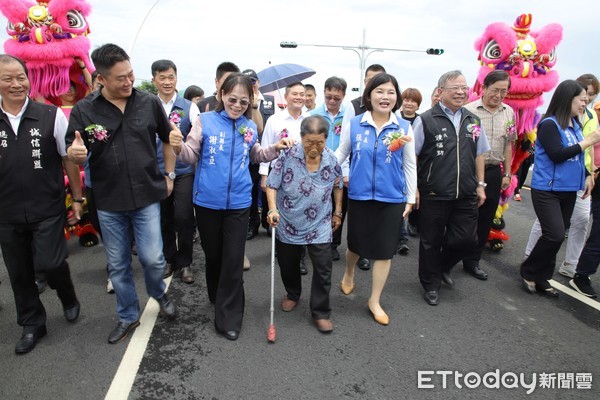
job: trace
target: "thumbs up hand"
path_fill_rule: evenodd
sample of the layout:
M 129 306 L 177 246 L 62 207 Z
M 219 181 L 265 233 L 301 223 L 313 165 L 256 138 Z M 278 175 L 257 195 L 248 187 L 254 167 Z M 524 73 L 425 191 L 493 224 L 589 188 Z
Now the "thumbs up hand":
M 179 154 L 181 151 L 183 139 L 183 135 L 177 126 L 172 122 L 171 123 L 172 130 L 170 131 L 169 138 L 169 143 L 173 148 L 176 154 Z
M 75 131 L 75 138 L 70 147 L 68 148 L 67 153 L 68 156 L 71 161 L 77 164 L 83 164 L 87 157 L 87 148 L 86 148 L 83 140 L 80 135 L 79 131 Z

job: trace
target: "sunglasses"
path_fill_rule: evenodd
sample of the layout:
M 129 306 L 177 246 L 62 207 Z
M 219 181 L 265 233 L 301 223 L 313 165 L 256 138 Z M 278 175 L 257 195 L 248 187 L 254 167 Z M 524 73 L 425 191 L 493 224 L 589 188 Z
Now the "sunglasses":
M 229 97 L 227 100 L 227 101 L 230 105 L 234 105 L 239 102 L 239 104 L 243 107 L 245 107 L 249 105 L 250 103 L 248 100 L 244 99 L 238 99 L 233 97 Z

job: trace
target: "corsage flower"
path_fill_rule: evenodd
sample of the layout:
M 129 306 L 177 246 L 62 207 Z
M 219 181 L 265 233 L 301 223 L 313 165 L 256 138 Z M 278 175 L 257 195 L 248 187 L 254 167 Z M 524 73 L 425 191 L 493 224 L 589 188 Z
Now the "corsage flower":
M 398 150 L 402 147 L 404 143 L 402 139 L 406 134 L 404 130 L 400 129 L 399 131 L 395 131 L 387 133 L 382 142 L 387 146 L 388 150 L 394 152 Z
M 91 124 L 84 129 L 88 133 L 89 139 L 91 143 L 95 142 L 96 140 L 100 141 L 107 142 L 110 135 L 108 135 L 106 128 L 101 125 L 97 124 Z
M 182 118 L 185 116 L 185 112 L 182 110 L 173 110 L 170 114 L 168 119 L 176 125 L 179 126 L 180 123 Z
M 289 132 L 288 132 L 287 128 L 284 128 L 278 135 L 279 139 L 287 138 L 289 136 Z
M 238 132 L 243 136 L 245 143 L 250 143 L 252 140 L 254 136 L 255 132 L 252 128 L 248 127 L 245 124 L 238 129 Z
M 511 138 L 517 137 L 516 136 L 516 128 L 515 121 L 513 120 L 511 120 L 507 122 L 505 126 L 506 130 L 506 135 Z
M 469 124 L 467 127 L 467 131 L 472 134 L 472 137 L 475 142 L 479 137 L 481 133 L 481 128 L 479 124 L 473 123 L 474 124 Z
M 334 132 L 336 135 L 340 135 L 341 134 L 342 126 L 342 121 L 338 121 L 334 126 Z

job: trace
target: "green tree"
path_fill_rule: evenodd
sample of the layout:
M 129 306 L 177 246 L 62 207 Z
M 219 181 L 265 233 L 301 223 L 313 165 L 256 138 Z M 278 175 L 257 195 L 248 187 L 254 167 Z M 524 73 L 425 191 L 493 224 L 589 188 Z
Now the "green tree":
M 157 95 L 158 93 L 157 89 L 153 83 L 151 81 L 143 80 L 141 84 L 137 86 L 138 89 L 144 91 Z

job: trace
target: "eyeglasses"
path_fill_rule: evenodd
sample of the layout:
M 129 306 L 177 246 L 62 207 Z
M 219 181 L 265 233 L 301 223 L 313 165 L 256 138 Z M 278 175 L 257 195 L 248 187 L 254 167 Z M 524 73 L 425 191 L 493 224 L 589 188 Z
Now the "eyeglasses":
M 492 89 L 489 89 L 489 90 L 493 95 L 497 95 L 499 94 L 503 96 L 507 96 L 506 95 L 508 91 L 507 89 L 501 89 L 496 88 Z
M 233 97 L 229 97 L 227 100 L 227 101 L 230 105 L 234 105 L 239 102 L 240 106 L 245 107 L 249 105 L 250 103 L 248 100 L 244 99 L 238 99 Z
M 329 96 L 325 96 L 325 100 L 328 101 L 330 101 L 339 102 L 343 100 L 343 98 L 335 96 L 327 95 Z
M 452 92 L 457 92 L 459 91 L 468 92 L 469 88 L 468 86 L 450 86 L 448 87 L 442 87 L 442 89 L 444 89 L 448 90 Z

